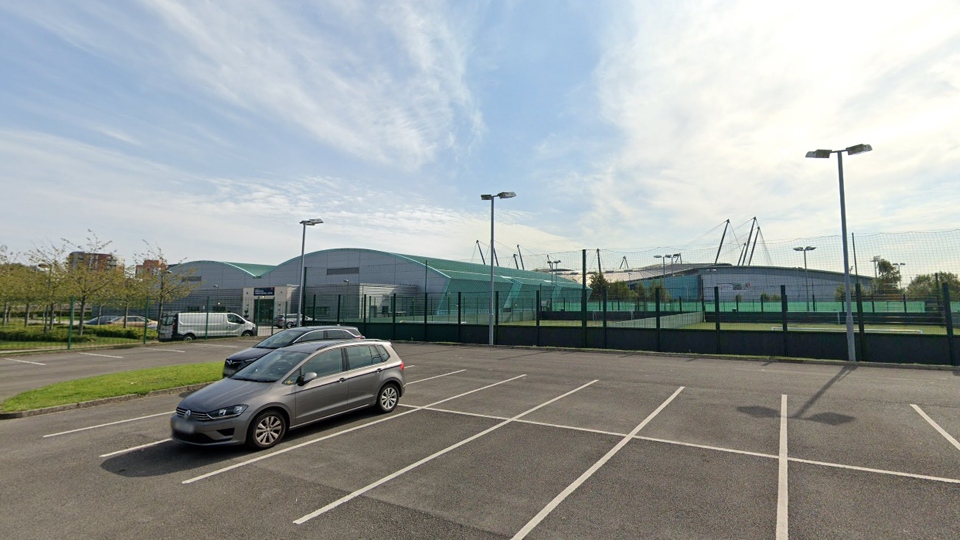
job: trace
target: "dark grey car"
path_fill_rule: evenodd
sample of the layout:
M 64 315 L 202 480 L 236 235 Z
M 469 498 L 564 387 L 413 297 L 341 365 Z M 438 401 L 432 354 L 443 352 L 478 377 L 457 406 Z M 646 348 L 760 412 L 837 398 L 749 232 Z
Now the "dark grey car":
M 364 339 L 364 337 L 356 327 L 348 326 L 329 326 L 300 327 L 284 330 L 263 340 L 252 347 L 235 353 L 227 358 L 224 363 L 223 376 L 228 377 L 275 349 L 288 346 L 297 343 L 326 340 Z
M 170 421 L 173 439 L 196 445 L 220 445 L 245 444 L 255 449 L 265 449 L 277 444 L 289 429 L 297 428 L 330 417 L 366 407 L 376 407 L 380 412 L 387 413 L 394 410 L 405 388 L 404 364 L 389 342 L 377 340 L 313 342 L 298 344 L 272 351 L 253 364 L 229 377 L 198 390 L 181 401 Z

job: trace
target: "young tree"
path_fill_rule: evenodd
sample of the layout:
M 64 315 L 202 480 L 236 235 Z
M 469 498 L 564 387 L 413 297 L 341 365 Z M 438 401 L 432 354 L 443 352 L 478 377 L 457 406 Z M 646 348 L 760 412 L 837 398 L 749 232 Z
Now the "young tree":
M 170 268 L 180 264 L 168 265 L 161 248 L 144 241 L 147 247 L 147 251 L 137 255 L 143 264 L 144 269 L 139 278 L 139 285 L 157 307 L 158 321 L 163 314 L 164 305 L 172 301 L 188 296 L 199 284 L 188 279 L 193 273 L 192 269 L 185 273 Z M 152 266 L 147 266 L 146 261 L 153 261 Z
M 80 323 L 78 333 L 82 336 L 84 328 L 83 320 L 87 304 L 104 298 L 111 289 L 117 286 L 122 282 L 123 274 L 122 269 L 107 266 L 102 259 L 91 257 L 79 257 L 72 259 L 68 255 L 63 276 L 63 282 L 64 292 L 79 302 Z M 86 246 L 74 246 L 80 251 L 87 254 L 102 254 L 116 257 L 114 252 L 103 253 L 112 242 L 102 242 L 93 232 L 88 230 L 89 235 Z M 70 240 L 62 239 L 63 243 L 60 248 L 50 247 L 52 252 L 39 249 L 34 252 L 41 259 L 50 260 L 56 260 L 56 253 L 66 252 L 71 244 Z
M 909 298 L 918 300 L 925 299 L 939 298 L 942 291 L 943 284 L 947 284 L 951 293 L 951 299 L 955 293 L 960 299 L 960 280 L 956 274 L 949 272 L 938 272 L 931 274 L 922 274 L 914 277 L 908 285 L 904 294 Z
M 609 284 L 608 291 L 608 299 L 615 300 L 626 300 L 633 301 L 636 297 L 636 293 L 628 287 L 628 282 L 620 281 Z
M 877 275 L 872 284 L 871 293 L 882 298 L 885 297 L 895 297 L 901 295 L 900 285 L 901 277 L 899 268 L 895 266 L 889 261 L 879 258 L 877 261 Z
M 595 300 L 602 298 L 603 292 L 609 289 L 610 284 L 604 277 L 602 272 L 591 272 L 590 274 L 589 287 L 592 289 L 590 299 Z

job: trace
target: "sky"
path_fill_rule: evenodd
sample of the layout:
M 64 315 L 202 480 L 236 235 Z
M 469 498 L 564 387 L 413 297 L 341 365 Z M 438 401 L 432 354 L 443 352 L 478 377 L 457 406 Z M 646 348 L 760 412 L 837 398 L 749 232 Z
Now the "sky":
M 714 253 L 727 219 L 742 242 L 755 216 L 764 240 L 786 247 L 809 238 L 841 237 L 837 160 L 804 159 L 806 151 L 871 143 L 873 152 L 843 158 L 847 225 L 857 235 L 960 229 L 960 4 L 954 0 L 902 3 L 842 0 L 797 2 L 668 0 L 632 1 L 247 1 L 211 2 L 164 0 L 7 0 L 0 5 L 0 245 L 19 255 L 66 241 L 83 248 L 92 235 L 128 261 L 160 251 L 169 262 L 204 260 L 275 264 L 300 256 L 300 249 L 362 248 L 477 262 L 489 244 L 491 208 L 479 195 L 513 190 L 517 197 L 495 201 L 496 245 L 501 265 L 519 248 L 528 268 L 588 248 L 643 255 L 634 265 L 661 263 L 651 253 Z M 811 266 L 837 264 L 834 248 L 810 252 Z M 304 230 L 299 221 L 319 217 L 324 223 Z

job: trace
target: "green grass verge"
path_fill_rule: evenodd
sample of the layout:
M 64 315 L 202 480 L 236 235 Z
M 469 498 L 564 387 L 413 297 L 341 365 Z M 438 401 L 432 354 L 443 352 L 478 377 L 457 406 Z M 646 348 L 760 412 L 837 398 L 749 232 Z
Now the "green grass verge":
M 1 412 L 14 412 L 51 407 L 131 394 L 144 395 L 150 392 L 183 386 L 214 382 L 222 377 L 223 362 L 167 366 L 142 370 L 111 374 L 58 383 L 25 392 L 4 401 L 0 406 Z

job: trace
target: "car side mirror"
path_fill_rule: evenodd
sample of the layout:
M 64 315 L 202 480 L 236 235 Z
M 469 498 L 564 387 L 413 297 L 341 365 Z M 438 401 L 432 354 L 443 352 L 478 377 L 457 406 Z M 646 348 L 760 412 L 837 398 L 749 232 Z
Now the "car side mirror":
M 302 386 L 315 379 L 319 376 L 316 372 L 308 372 L 300 377 L 298 381 L 298 386 Z

